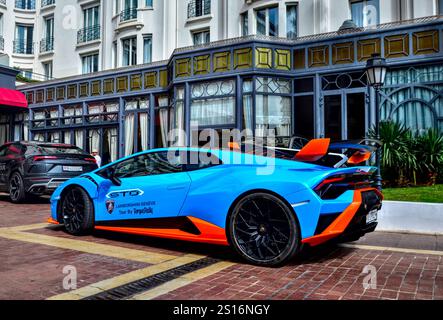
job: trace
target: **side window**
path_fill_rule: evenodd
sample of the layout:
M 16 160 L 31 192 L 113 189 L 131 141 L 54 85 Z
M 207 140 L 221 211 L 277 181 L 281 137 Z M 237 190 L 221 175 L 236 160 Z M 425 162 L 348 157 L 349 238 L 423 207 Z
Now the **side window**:
M 137 177 L 155 175 L 173 173 L 182 172 L 182 166 L 180 163 L 180 158 L 177 156 L 168 158 L 168 152 L 159 152 L 157 153 L 151 153 L 138 156 L 132 158 L 122 162 L 116 165 L 115 170 L 115 176 L 118 178 L 122 178 Z
M 185 171 L 193 171 L 200 170 L 212 167 L 223 164 L 221 160 L 210 152 L 203 152 L 190 151 L 186 152 L 181 152 L 181 162 L 183 165 Z

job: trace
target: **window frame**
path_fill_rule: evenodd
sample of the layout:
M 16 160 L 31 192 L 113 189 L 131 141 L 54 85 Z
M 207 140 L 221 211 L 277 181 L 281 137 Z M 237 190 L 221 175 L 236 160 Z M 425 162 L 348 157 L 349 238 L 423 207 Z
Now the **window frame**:
M 137 36 L 135 35 L 122 39 L 121 38 L 122 50 L 122 66 L 132 66 L 137 65 L 138 56 L 137 55 L 138 46 L 137 45 Z M 129 41 L 128 60 L 126 64 L 125 57 L 125 42 Z M 134 42 L 135 44 L 135 50 L 133 50 L 134 48 Z M 132 60 L 136 59 L 135 60 L 135 61 Z
M 279 35 L 280 30 L 279 15 L 279 5 L 277 4 L 278 5 L 273 5 L 254 9 L 256 32 L 257 35 L 262 35 L 272 37 L 278 37 Z M 276 10 L 276 17 L 275 34 L 273 35 L 270 34 L 271 27 L 270 22 L 270 14 L 271 10 Z M 263 35 L 263 33 L 259 33 L 259 28 L 258 24 L 259 22 L 258 15 L 264 12 L 264 17 L 265 31 Z

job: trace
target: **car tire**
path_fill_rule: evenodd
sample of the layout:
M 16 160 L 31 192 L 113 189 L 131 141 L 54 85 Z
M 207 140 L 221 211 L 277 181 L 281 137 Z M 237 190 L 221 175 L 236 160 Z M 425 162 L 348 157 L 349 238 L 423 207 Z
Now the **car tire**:
M 25 191 L 25 187 L 23 178 L 19 172 L 14 172 L 11 176 L 9 180 L 9 194 L 10 200 L 14 203 L 20 203 L 25 201 L 27 196 Z
M 283 264 L 291 259 L 300 251 L 301 245 L 300 228 L 294 212 L 283 200 L 271 194 L 265 193 L 254 193 L 244 197 L 237 202 L 228 219 L 228 238 L 231 245 L 239 255 L 249 262 L 256 265 L 273 267 Z
M 63 196 L 61 200 L 61 215 L 65 229 L 69 234 L 78 236 L 87 234 L 92 231 L 94 224 L 94 210 L 93 203 L 86 191 L 80 187 L 72 187 Z

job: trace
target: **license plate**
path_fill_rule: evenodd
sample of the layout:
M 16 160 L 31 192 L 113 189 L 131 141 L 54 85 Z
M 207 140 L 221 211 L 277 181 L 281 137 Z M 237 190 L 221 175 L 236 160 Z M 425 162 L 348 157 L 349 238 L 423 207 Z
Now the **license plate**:
M 371 211 L 367 214 L 366 219 L 366 223 L 369 224 L 377 221 L 378 217 L 378 210 L 376 209 Z
M 83 168 L 78 166 L 63 166 L 63 171 L 70 172 L 82 172 L 83 170 Z

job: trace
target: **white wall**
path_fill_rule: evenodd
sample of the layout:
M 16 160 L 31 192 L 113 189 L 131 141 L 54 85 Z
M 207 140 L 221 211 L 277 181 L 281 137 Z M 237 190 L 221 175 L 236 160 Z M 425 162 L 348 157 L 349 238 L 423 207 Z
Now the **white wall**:
M 122 65 L 122 52 L 121 39 L 132 36 L 137 36 L 138 46 L 138 63 L 143 63 L 143 34 L 153 34 L 153 61 L 165 60 L 169 58 L 175 48 L 192 45 L 192 31 L 210 28 L 211 42 L 241 36 L 240 14 L 248 10 L 249 18 L 249 33 L 254 34 L 256 29 L 255 10 L 268 6 L 279 5 L 279 37 L 286 37 L 286 5 L 290 3 L 299 3 L 299 17 L 298 28 L 299 36 L 335 31 L 339 29 L 344 21 L 351 18 L 349 0 L 253 0 L 249 3 L 243 0 L 211 0 L 211 15 L 195 19 L 187 19 L 187 7 L 189 0 L 153 0 L 154 8 L 144 8 L 145 0 L 139 0 L 138 19 L 136 23 L 130 23 L 128 28 L 120 29 L 119 16 L 114 14 L 114 0 L 57 0 L 55 9 L 41 10 L 40 0 L 37 0 L 36 12 L 20 12 L 14 9 L 15 0 L 7 0 L 7 8 L 0 7 L 0 11 L 4 16 L 4 25 L 5 51 L 10 57 L 10 65 L 33 70 L 38 73 L 43 73 L 43 62 L 53 60 L 54 77 L 58 78 L 81 73 L 81 55 L 98 51 L 100 55 L 100 69 L 114 68 L 112 56 L 113 44 L 116 40 L 118 48 L 118 66 Z M 437 0 L 380 0 L 380 17 L 381 23 L 396 21 L 402 17 L 404 19 L 435 15 L 438 11 Z M 101 3 L 101 21 L 102 35 L 101 40 L 85 46 L 77 46 L 77 29 L 83 27 L 82 8 L 95 3 Z M 16 23 L 35 24 L 34 38 L 36 50 L 34 56 L 12 55 L 12 48 Z M 55 18 L 55 54 L 40 55 L 38 48 L 44 31 L 43 16 L 47 14 L 53 14 Z M 62 23 L 65 18 L 64 10 L 69 9 L 74 7 L 78 25 L 73 29 L 64 28 Z M 121 0 L 120 11 L 123 7 L 123 0 Z

